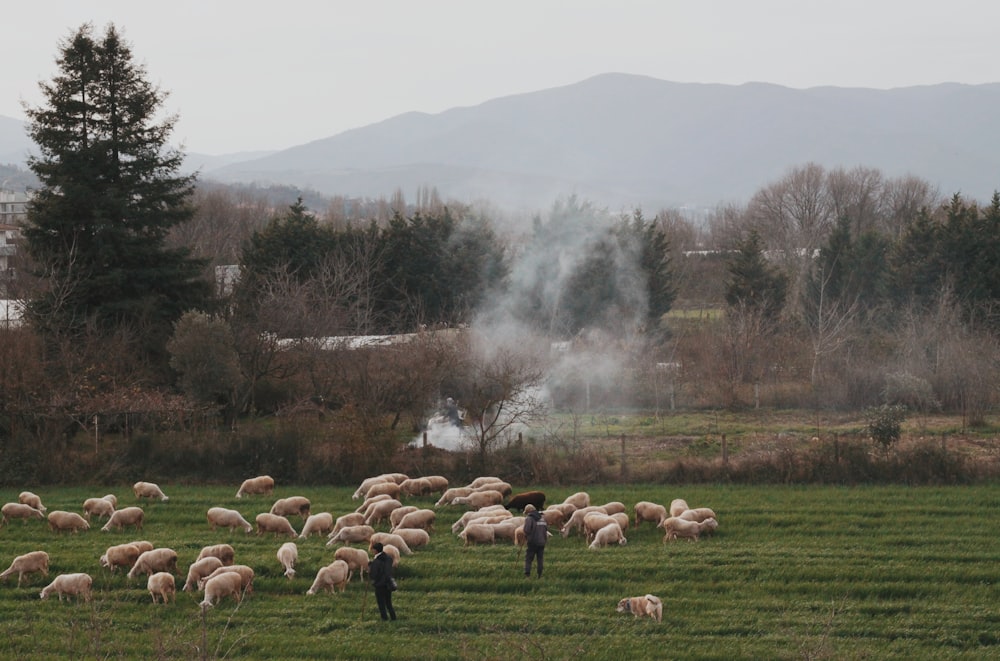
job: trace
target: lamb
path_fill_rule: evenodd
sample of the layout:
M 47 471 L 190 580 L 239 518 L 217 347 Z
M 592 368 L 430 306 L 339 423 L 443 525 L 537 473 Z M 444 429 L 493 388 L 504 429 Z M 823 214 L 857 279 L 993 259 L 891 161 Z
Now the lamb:
M 104 498 L 89 498 L 84 501 L 82 508 L 86 519 L 90 521 L 95 515 L 98 519 L 106 517 L 110 517 L 114 513 L 115 509 L 114 505 L 108 500 Z
M 242 580 L 240 574 L 233 572 L 225 572 L 209 579 L 204 583 L 203 588 L 205 592 L 204 600 L 199 604 L 204 612 L 208 607 L 212 607 L 222 599 L 228 596 L 232 596 L 239 602 L 242 598 Z
M 162 599 L 162 603 L 166 604 L 172 599 L 176 599 L 176 588 L 174 575 L 168 572 L 158 572 L 149 576 L 147 583 L 147 589 L 151 596 L 153 603 L 157 603 L 157 598 Z
M 220 560 L 223 566 L 229 566 L 233 565 L 235 557 L 235 552 L 233 546 L 223 543 L 203 547 L 195 560 L 201 560 L 207 557 L 214 557 Z
M 92 579 L 87 573 L 70 573 L 57 576 L 51 583 L 41 590 L 40 595 L 41 600 L 47 599 L 50 593 L 55 592 L 59 597 L 61 602 L 64 595 L 71 596 L 83 597 L 85 601 L 90 601 L 92 597 Z
M 677 498 L 679 499 L 673 499 L 668 509 L 670 517 L 678 517 L 686 510 L 690 509 L 685 500 Z
M 590 495 L 586 492 L 577 492 L 567 497 L 563 502 L 565 503 L 574 505 L 577 509 L 581 509 L 590 506 Z
M 162 501 L 168 501 L 169 497 L 165 495 L 158 485 L 154 483 L 141 481 L 135 483 L 132 488 L 136 498 L 158 498 Z
M 668 517 L 666 507 L 656 503 L 648 501 L 639 501 L 634 505 L 635 519 L 635 528 L 638 528 L 641 523 L 647 521 L 654 522 L 656 527 L 659 527 L 662 522 Z
M 457 535 L 464 540 L 464 546 L 487 543 L 495 544 L 495 530 L 493 525 L 478 523 L 470 523 Z
M 140 507 L 126 507 L 126 508 L 115 510 L 101 530 L 108 531 L 113 527 L 120 532 L 127 526 L 134 526 L 137 531 L 142 530 L 143 525 L 144 513 Z
M 420 529 L 429 531 L 433 531 L 433 525 L 436 518 L 436 513 L 430 509 L 420 509 L 416 511 L 408 513 L 402 517 L 397 525 L 392 528 L 392 532 L 400 529 Z
M 713 518 L 717 520 L 718 518 L 712 509 L 705 507 L 686 510 L 679 515 L 680 518 L 700 523 L 709 518 Z
M 431 483 L 425 478 L 410 478 L 400 483 L 399 487 L 401 495 L 414 496 L 424 496 L 431 493 Z
M 506 505 L 507 509 L 514 509 L 522 511 L 527 504 L 532 504 L 539 512 L 545 509 L 544 505 L 546 497 L 543 491 L 527 491 L 511 496 Z
M 370 558 L 368 554 L 365 550 L 345 546 L 337 549 L 334 556 L 336 560 L 342 560 L 347 563 L 348 567 L 351 572 L 357 571 L 363 582 L 364 575 L 368 570 L 370 562 Z
M 272 506 L 270 513 L 279 516 L 286 516 L 299 515 L 304 521 L 310 514 L 311 503 L 307 498 L 300 496 L 294 496 L 277 500 Z
M 236 498 L 239 499 L 246 495 L 269 495 L 273 493 L 275 483 L 273 477 L 266 475 L 245 479 L 236 493 Z
M 196 589 L 200 580 L 205 578 L 210 575 L 216 570 L 224 566 L 222 562 L 219 558 L 212 556 L 206 556 L 192 563 L 189 567 L 185 583 L 182 589 L 184 591 L 190 591 Z
M 57 510 L 49 513 L 48 518 L 49 528 L 54 532 L 60 532 L 64 530 L 71 530 L 75 535 L 80 530 L 88 530 L 90 527 L 89 523 L 81 516 L 73 512 L 69 512 L 60 510 Z
M 338 559 L 319 570 L 312 585 L 306 593 L 307 595 L 311 595 L 323 590 L 327 590 L 333 593 L 335 588 L 339 588 L 340 592 L 344 592 L 351 577 L 351 571 L 347 562 Z
M 458 497 L 453 500 L 453 504 L 464 504 L 469 506 L 473 509 L 479 509 L 491 505 L 502 504 L 504 497 L 501 492 L 494 490 L 487 490 L 485 491 L 472 492 L 468 496 Z
M 325 512 L 313 514 L 308 517 L 298 538 L 304 539 L 309 537 L 313 534 L 323 535 L 329 533 L 333 528 L 334 524 L 332 514 Z
M 418 511 L 420 508 L 413 506 L 401 506 L 392 511 L 389 516 L 390 527 L 393 528 L 397 526 L 402 518 L 409 513 Z
M 19 494 L 18 499 L 18 503 L 29 505 L 29 506 L 42 512 L 44 512 L 48 509 L 43 505 L 39 496 L 29 491 L 24 491 Z
M 396 529 L 395 534 L 402 538 L 406 544 L 411 549 L 415 549 L 427 545 L 430 540 L 430 536 L 425 530 L 417 528 Z
M 331 546 L 338 542 L 342 542 L 347 544 L 352 543 L 368 542 L 375 532 L 371 526 L 365 525 L 357 525 L 353 526 L 346 526 L 339 531 L 330 538 L 326 545 Z
M 158 572 L 165 572 L 176 573 L 178 556 L 175 550 L 168 548 L 155 548 L 152 550 L 146 551 L 140 554 L 135 563 L 126 576 L 130 579 L 142 574 L 152 574 Z
M 255 577 L 255 573 L 253 569 L 246 565 L 231 565 L 218 568 L 208 575 L 198 581 L 198 586 L 199 590 L 204 590 L 209 582 L 216 577 L 227 573 L 234 574 L 240 577 L 240 589 L 248 593 L 253 592 L 253 581 Z
M 99 562 L 101 567 L 109 568 L 113 574 L 118 567 L 126 567 L 131 569 L 143 551 L 136 545 L 132 543 L 126 543 L 108 547 L 104 554 L 100 557 Z
M 29 519 L 34 518 L 45 520 L 45 515 L 39 510 L 23 503 L 5 503 L 0 509 L 0 514 L 2 514 L 2 519 L 0 519 L 0 526 L 4 525 L 9 521 L 13 519 L 22 519 L 22 525 Z
M 328 534 L 328 538 L 332 537 L 344 527 L 364 524 L 364 515 L 361 513 L 348 513 L 337 518 L 334 524 L 333 530 Z
M 623 545 L 627 544 L 627 540 L 624 535 L 621 526 L 616 522 L 611 522 L 597 531 L 594 536 L 593 540 L 589 546 L 589 549 L 598 549 L 616 543 L 619 545 Z
M 398 498 L 401 493 L 401 486 L 393 481 L 387 481 L 372 485 L 366 492 L 366 498 L 370 498 L 379 495 L 387 495 L 391 498 Z
M 660 526 L 666 531 L 663 540 L 664 543 L 670 540 L 675 540 L 681 538 L 685 538 L 691 541 L 698 541 L 701 530 L 700 524 L 696 522 L 683 519 L 676 517 L 669 517 Z
M 284 574 L 288 579 L 292 579 L 295 574 L 294 566 L 298 558 L 298 552 L 296 544 L 292 542 L 286 542 L 279 547 L 276 555 L 279 562 L 285 570 Z
M 435 504 L 435 507 L 439 507 L 445 505 L 452 504 L 454 498 L 469 495 L 474 489 L 470 487 L 453 487 L 446 490 Z
M 40 572 L 45 576 L 48 576 L 49 556 L 45 551 L 33 551 L 22 555 L 16 556 L 8 569 L 0 573 L 0 580 L 6 580 L 7 577 L 15 573 L 18 573 L 18 580 L 17 587 L 21 586 L 22 579 L 25 574 Z
M 227 528 L 231 533 L 236 529 L 242 529 L 245 534 L 249 534 L 253 529 L 252 525 L 236 510 L 220 507 L 212 507 L 207 510 L 207 521 L 212 531 L 214 531 L 219 527 Z
M 397 548 L 405 555 L 412 555 L 412 551 L 404 539 L 397 534 L 389 533 L 375 532 L 369 540 L 369 552 L 373 551 L 373 546 L 376 542 L 384 544 L 391 544 Z
M 258 536 L 265 533 L 273 533 L 276 535 L 287 535 L 290 537 L 296 537 L 296 533 L 294 529 L 286 518 L 275 514 L 265 513 L 261 513 L 256 516 L 257 534 Z
M 400 501 L 393 499 L 379 501 L 372 504 L 365 512 L 365 524 L 374 526 L 389 518 L 394 510 L 402 506 Z

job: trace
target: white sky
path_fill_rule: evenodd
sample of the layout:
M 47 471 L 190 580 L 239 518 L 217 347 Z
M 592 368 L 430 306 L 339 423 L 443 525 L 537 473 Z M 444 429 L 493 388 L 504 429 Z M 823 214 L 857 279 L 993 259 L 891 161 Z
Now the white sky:
M 10 0 L 0 12 L 4 35 L 0 41 L 0 115 L 24 119 L 22 101 L 39 106 L 38 81 L 52 79 L 59 42 L 85 22 L 93 22 L 99 34 L 112 21 L 131 44 L 135 60 L 146 65 L 148 78 L 170 94 L 164 108 L 180 116 L 173 138 L 189 151 L 212 154 L 291 147 L 411 111 L 435 113 L 457 106 L 472 106 L 494 98 L 569 84 L 606 72 L 641 74 L 669 81 L 736 84 L 758 81 L 800 88 L 824 85 L 881 88 L 952 82 L 975 84 L 1000 81 L 1000 3 L 993 0 L 501 0 L 292 0 L 263 2 L 259 0 Z

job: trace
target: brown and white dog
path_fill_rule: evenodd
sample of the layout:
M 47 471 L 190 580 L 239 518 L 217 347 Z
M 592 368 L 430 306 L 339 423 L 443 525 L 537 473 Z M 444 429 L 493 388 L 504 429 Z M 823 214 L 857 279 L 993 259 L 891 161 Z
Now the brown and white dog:
M 620 600 L 616 609 L 619 612 L 631 612 L 636 618 L 647 615 L 657 622 L 662 622 L 662 612 L 663 608 L 661 599 L 651 594 L 647 594 L 643 596 L 626 598 Z

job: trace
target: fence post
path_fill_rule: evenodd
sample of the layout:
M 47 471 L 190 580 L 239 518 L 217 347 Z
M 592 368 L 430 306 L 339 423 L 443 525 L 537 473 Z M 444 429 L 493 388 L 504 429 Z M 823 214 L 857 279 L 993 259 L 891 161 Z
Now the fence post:
M 623 433 L 620 438 L 621 450 L 621 479 L 624 481 L 627 477 L 626 450 L 625 440 L 625 436 Z
M 722 460 L 724 465 L 728 465 L 728 447 L 726 434 L 722 432 L 721 438 Z

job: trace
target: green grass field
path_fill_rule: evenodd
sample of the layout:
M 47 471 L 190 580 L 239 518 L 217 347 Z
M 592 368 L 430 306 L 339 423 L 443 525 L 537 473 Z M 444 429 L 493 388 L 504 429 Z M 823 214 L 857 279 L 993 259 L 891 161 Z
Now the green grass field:
M 589 551 L 580 537 L 553 538 L 546 551 L 546 573 L 541 580 L 523 578 L 521 553 L 509 545 L 464 548 L 449 529 L 462 508 L 441 510 L 430 545 L 402 559 L 395 602 L 400 621 L 380 621 L 372 592 L 355 578 L 344 594 L 305 595 L 319 567 L 334 559 L 325 537 L 297 540 L 300 558 L 295 579 L 285 579 L 274 554 L 284 540 L 209 530 L 204 513 L 215 504 L 238 509 L 250 520 L 279 497 L 303 494 L 312 500 L 314 512 L 328 511 L 337 516 L 357 507 L 348 487 L 279 487 L 273 497 L 235 500 L 235 488 L 162 486 L 171 501 L 147 503 L 144 532 L 102 533 L 98 527 L 77 535 L 51 533 L 42 521 L 13 522 L 0 530 L 0 564 L 5 568 L 16 555 L 41 548 L 52 556 L 49 579 L 33 574 L 20 589 L 13 578 L 0 585 L 0 658 L 61 659 L 335 658 L 340 659 L 969 659 L 1000 658 L 1000 562 L 1000 486 L 929 488 L 861 487 L 604 486 L 587 490 L 596 504 L 617 499 L 630 507 L 640 499 L 668 504 L 675 497 L 716 510 L 721 523 L 717 536 L 702 541 L 661 543 L 661 534 L 650 526 L 628 532 L 628 546 Z M 227 542 L 235 547 L 238 561 L 256 568 L 255 592 L 239 607 L 227 600 L 202 617 L 197 594 L 179 593 L 175 604 L 153 606 L 142 579 L 111 576 L 97 561 L 108 545 L 139 538 L 178 550 L 182 575 L 204 545 Z M 38 592 L 56 573 L 86 571 L 94 577 L 95 599 L 91 604 L 38 599 Z M 79 511 L 84 498 L 116 492 L 122 506 L 136 504 L 128 487 L 34 489 L 49 509 Z M 663 624 L 614 612 L 620 597 L 656 593 L 664 602 Z M 553 503 L 580 489 L 542 487 Z M 17 490 L 3 490 L 0 502 L 16 501 Z M 427 497 L 413 504 L 430 506 L 435 500 Z

